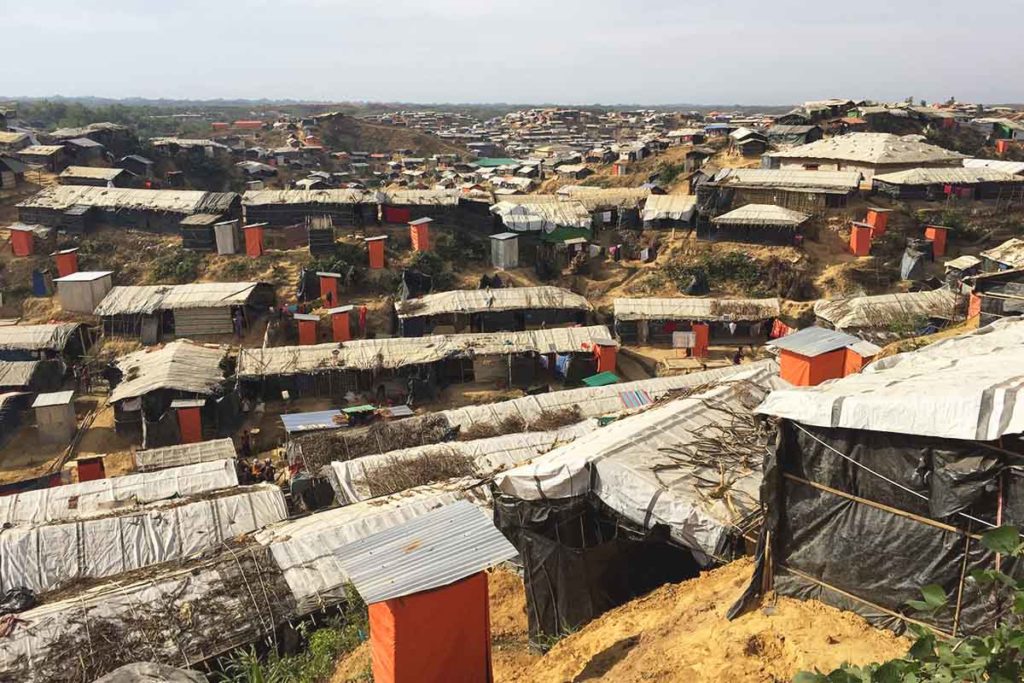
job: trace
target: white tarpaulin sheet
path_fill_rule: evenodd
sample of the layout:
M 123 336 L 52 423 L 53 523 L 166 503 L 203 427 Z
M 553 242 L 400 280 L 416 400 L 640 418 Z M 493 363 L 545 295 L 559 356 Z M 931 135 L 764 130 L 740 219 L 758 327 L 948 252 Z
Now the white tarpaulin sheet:
M 498 424 L 509 418 L 520 418 L 529 425 L 549 412 L 575 408 L 579 408 L 581 419 L 628 413 L 632 408 L 624 402 L 623 395 L 638 392 L 646 393 L 652 400 L 657 400 L 672 392 L 702 386 L 756 368 L 766 368 L 777 373 L 777 363 L 774 359 L 746 365 L 731 366 L 695 373 L 615 384 L 601 387 L 587 387 L 541 394 L 495 403 L 464 407 L 440 412 L 451 425 L 466 430 L 476 424 Z
M 749 369 L 722 381 L 719 385 L 688 398 L 682 398 L 619 421 L 537 458 L 533 463 L 499 474 L 495 480 L 501 492 L 528 500 L 568 498 L 590 492 L 629 521 L 648 529 L 653 522 L 669 525 L 673 539 L 706 557 L 714 555 L 731 527 L 759 508 L 759 491 L 762 475 L 759 457 L 756 466 L 728 469 L 730 503 L 710 493 L 722 476 L 717 467 L 699 466 L 678 456 L 699 439 L 730 440 L 735 413 L 750 413 L 766 394 L 775 374 L 767 367 Z
M 422 297 L 396 302 L 395 308 L 399 318 L 452 314 L 465 314 L 519 310 L 543 310 L 548 309 L 589 311 L 592 307 L 585 297 L 564 289 L 552 286 L 535 286 L 492 289 L 458 290 L 428 294 Z
M 1024 385 L 1024 320 L 1015 318 L 1003 320 L 971 333 L 938 342 L 919 350 L 881 359 L 867 366 L 861 373 L 813 387 L 774 391 L 758 409 L 760 413 L 790 419 L 806 425 L 845 428 L 970 440 L 991 441 L 1004 435 L 1024 433 L 1024 401 L 1018 397 Z
M 0 524 L 43 524 L 49 522 L 72 520 L 106 514 L 118 508 L 144 504 L 175 497 L 185 497 L 238 485 L 238 480 L 233 460 L 221 460 L 154 472 L 101 479 L 19 493 L 0 497 Z
M 263 485 L 242 490 L 237 494 L 183 504 L 68 523 L 6 529 L 0 536 L 0 591 L 24 586 L 38 593 L 49 591 L 76 580 L 111 576 L 155 564 L 184 558 L 216 547 L 225 541 L 287 518 L 287 507 L 282 493 L 277 486 Z
M 331 462 L 331 481 L 339 503 L 345 505 L 372 498 L 372 492 L 366 480 L 367 474 L 378 468 L 397 463 L 452 454 L 473 458 L 476 477 L 489 478 L 499 472 L 523 463 L 561 444 L 569 442 L 597 428 L 597 420 L 587 420 L 556 431 L 519 433 L 477 440 L 446 442 L 392 451 L 381 455 L 372 455 L 341 462 Z

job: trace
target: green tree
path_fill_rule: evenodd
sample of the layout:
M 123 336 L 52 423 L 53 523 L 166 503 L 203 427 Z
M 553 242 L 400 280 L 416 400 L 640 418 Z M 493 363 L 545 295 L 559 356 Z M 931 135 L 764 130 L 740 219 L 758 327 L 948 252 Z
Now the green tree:
M 794 677 L 794 683 L 1016 683 L 1024 679 L 1024 582 L 995 569 L 973 570 L 969 579 L 988 590 L 993 604 L 1007 604 L 1011 614 L 990 633 L 951 640 L 941 638 L 930 629 L 915 624 L 909 627 L 916 639 L 906 656 L 900 659 L 859 667 L 846 664 L 829 673 L 803 672 Z M 982 544 L 991 551 L 1009 558 L 1024 558 L 1024 545 L 1016 528 L 1008 526 L 993 529 L 982 536 Z M 909 601 L 908 605 L 919 613 L 934 616 L 949 608 L 949 598 L 941 586 L 929 585 L 921 589 L 922 599 Z

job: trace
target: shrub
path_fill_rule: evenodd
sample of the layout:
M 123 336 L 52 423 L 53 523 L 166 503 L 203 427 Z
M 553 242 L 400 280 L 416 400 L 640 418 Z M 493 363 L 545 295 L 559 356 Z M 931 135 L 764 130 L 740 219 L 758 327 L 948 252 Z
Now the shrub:
M 197 252 L 182 250 L 161 254 L 154 259 L 150 273 L 150 279 L 156 283 L 167 283 L 176 284 L 192 282 L 197 279 L 201 258 Z

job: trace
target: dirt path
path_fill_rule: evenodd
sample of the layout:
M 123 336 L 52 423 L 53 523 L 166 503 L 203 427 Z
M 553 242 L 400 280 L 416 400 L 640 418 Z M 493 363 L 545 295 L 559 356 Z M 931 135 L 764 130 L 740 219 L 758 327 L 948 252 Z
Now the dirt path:
M 830 670 L 844 661 L 861 663 L 898 657 L 909 648 L 909 641 L 871 627 L 858 616 L 814 602 L 780 598 L 732 621 L 725 620 L 726 611 L 740 594 L 752 571 L 751 560 L 741 560 L 684 583 L 666 585 L 652 593 L 608 613 L 568 637 L 526 669 L 500 681 L 507 683 L 548 683 L 578 681 L 713 683 L 728 681 L 749 683 L 789 681 L 800 670 Z

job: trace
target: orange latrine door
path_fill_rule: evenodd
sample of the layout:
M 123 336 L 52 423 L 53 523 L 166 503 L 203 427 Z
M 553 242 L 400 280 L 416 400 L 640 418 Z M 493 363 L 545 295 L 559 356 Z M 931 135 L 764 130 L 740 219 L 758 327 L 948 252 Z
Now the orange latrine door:
M 373 680 L 377 683 L 489 683 L 493 681 L 490 644 L 489 601 L 486 573 L 481 572 L 439 589 L 424 592 L 369 605 L 369 614 Z

